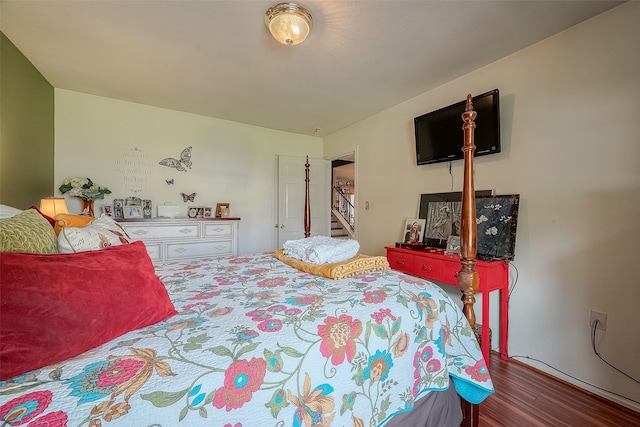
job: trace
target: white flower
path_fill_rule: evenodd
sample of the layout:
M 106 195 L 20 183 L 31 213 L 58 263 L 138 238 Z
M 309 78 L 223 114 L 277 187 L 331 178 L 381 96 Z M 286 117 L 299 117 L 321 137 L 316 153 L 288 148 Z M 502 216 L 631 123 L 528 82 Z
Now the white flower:
M 482 215 L 476 220 L 477 224 L 480 224 L 484 222 L 488 221 L 488 218 L 484 215 Z
M 64 180 L 63 184 L 58 188 L 62 194 L 68 193 L 70 196 L 82 198 L 84 200 L 103 199 L 105 194 L 111 194 L 111 191 L 107 187 L 103 187 L 94 183 L 89 178 L 77 177 Z
M 485 233 L 488 235 L 494 235 L 494 236 L 498 234 L 498 231 L 496 227 L 495 226 L 487 229 Z

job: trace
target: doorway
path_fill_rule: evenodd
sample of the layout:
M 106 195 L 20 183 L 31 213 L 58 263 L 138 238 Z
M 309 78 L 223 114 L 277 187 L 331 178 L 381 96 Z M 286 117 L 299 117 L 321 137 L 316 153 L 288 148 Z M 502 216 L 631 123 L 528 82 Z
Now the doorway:
M 331 187 L 331 236 L 338 238 L 351 238 L 355 239 L 356 233 L 356 183 L 355 181 L 356 171 L 355 151 L 344 155 L 332 160 Z

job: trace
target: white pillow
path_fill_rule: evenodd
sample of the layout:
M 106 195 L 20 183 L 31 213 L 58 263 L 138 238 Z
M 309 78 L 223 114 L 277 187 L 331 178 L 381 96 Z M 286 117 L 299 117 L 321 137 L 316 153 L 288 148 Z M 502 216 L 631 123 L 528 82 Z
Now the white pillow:
M 9 206 L 0 204 L 0 218 L 7 218 L 12 217 L 24 211 Z
M 110 217 L 103 214 L 83 227 L 63 227 L 58 237 L 58 251 L 61 253 L 69 253 L 103 249 L 104 247 L 114 246 L 131 242 L 131 239 L 120 225 Z

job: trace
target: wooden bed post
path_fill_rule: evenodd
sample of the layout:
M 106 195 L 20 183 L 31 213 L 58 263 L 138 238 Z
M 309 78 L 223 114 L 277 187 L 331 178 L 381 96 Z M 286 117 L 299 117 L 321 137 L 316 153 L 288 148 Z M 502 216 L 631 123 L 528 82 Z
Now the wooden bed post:
M 306 156 L 305 171 L 305 194 L 304 217 L 304 237 L 307 238 L 310 236 L 310 223 L 311 217 L 310 213 L 309 192 L 309 170 L 310 166 L 308 156 Z
M 474 153 L 475 149 L 474 140 L 475 119 L 477 114 L 473 109 L 471 93 L 467 97 L 465 112 L 462 114 L 464 135 L 464 144 L 462 149 L 464 154 L 464 174 L 462 204 L 460 239 L 461 269 L 457 277 L 458 285 L 462 293 L 463 312 L 479 342 L 475 327 L 476 316 L 474 309 L 475 297 L 479 284 L 479 277 L 475 269 L 476 263 L 476 242 L 477 236 L 474 179 Z M 462 426 L 477 427 L 479 423 L 479 405 L 462 400 L 463 418 Z
M 471 327 L 475 333 L 475 324 L 476 318 L 474 309 L 475 297 L 479 283 L 479 277 L 475 269 L 476 261 L 476 218 L 473 157 L 475 149 L 474 140 L 475 119 L 477 114 L 473 109 L 471 93 L 467 97 L 466 109 L 462 116 L 464 123 L 463 127 L 464 133 L 464 145 L 462 149 L 464 153 L 464 176 L 461 221 L 460 240 L 461 262 L 462 266 L 457 279 L 460 290 L 463 294 L 462 299 L 464 305 L 463 312 L 468 320 Z

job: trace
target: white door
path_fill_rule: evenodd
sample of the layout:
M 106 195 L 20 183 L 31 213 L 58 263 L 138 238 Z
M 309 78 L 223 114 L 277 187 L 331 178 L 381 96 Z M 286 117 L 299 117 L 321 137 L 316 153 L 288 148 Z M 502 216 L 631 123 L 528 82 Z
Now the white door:
M 278 248 L 282 248 L 284 241 L 304 238 L 304 212 L 305 190 L 305 157 L 298 157 L 278 156 L 277 162 L 278 172 L 278 191 L 277 234 Z M 330 236 L 330 161 L 309 158 L 309 194 L 311 218 L 311 235 Z

